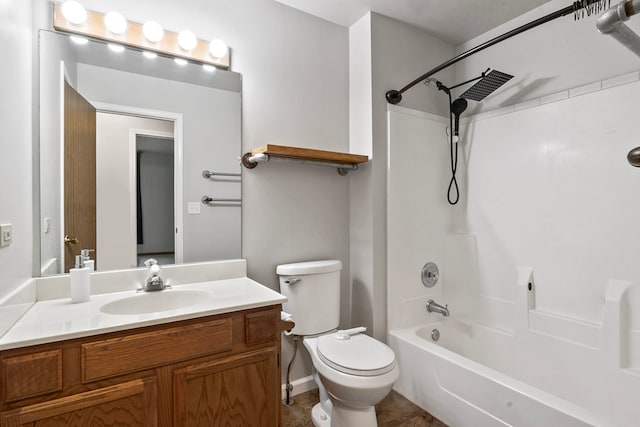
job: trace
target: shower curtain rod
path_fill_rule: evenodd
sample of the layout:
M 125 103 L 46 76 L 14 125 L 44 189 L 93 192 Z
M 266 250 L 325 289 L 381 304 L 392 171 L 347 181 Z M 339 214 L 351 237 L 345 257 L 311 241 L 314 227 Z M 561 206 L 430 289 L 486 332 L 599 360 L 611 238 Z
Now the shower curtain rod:
M 572 13 L 576 14 L 575 19 L 579 19 L 577 14 L 581 9 L 586 9 L 589 16 L 592 12 L 591 7 L 601 7 L 604 2 L 596 1 L 584 0 L 575 2 L 571 5 L 509 31 L 462 53 L 441 64 L 422 75 L 399 90 L 389 90 L 386 94 L 387 101 L 392 104 L 398 104 L 402 99 L 402 94 L 417 84 L 436 73 L 474 54 L 523 32 L 555 19 Z

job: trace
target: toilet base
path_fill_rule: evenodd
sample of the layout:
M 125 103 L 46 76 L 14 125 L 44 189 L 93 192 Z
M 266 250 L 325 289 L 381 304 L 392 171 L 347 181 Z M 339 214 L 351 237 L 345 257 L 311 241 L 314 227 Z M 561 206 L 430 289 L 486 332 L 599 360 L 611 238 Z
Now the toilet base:
M 365 409 L 357 409 L 341 405 L 334 401 L 331 417 L 331 427 L 351 427 L 355 426 L 362 427 L 377 427 L 378 425 L 375 411 L 375 407 L 372 406 Z
M 312 421 L 315 427 L 331 427 L 331 419 L 329 415 L 325 413 L 325 412 L 321 407 L 321 403 L 317 403 L 312 409 L 311 413 Z
M 312 421 L 315 427 L 351 427 L 355 426 L 362 427 L 374 427 L 378 426 L 377 419 L 374 407 L 363 409 L 356 409 L 334 404 L 331 416 L 325 413 L 319 402 L 312 409 Z

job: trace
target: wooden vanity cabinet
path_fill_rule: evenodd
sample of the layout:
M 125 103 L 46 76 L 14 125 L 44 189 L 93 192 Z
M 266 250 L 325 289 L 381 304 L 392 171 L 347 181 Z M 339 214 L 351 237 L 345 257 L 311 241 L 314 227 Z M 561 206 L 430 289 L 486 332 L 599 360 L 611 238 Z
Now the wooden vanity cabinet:
M 32 427 L 129 426 L 189 427 L 208 426 L 279 426 L 281 422 L 280 405 L 280 305 L 201 318 L 0 352 L 1 397 L 0 427 L 28 426 Z

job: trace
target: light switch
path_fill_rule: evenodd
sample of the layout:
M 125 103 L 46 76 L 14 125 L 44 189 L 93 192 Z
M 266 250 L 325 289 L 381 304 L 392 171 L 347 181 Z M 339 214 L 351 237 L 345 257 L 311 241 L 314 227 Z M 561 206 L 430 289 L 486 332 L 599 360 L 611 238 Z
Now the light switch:
M 188 214 L 195 215 L 201 214 L 200 213 L 200 207 L 201 203 L 199 202 L 189 202 L 188 205 Z
M 0 247 L 4 247 L 10 245 L 12 241 L 13 234 L 12 233 L 12 225 L 10 224 L 0 224 Z

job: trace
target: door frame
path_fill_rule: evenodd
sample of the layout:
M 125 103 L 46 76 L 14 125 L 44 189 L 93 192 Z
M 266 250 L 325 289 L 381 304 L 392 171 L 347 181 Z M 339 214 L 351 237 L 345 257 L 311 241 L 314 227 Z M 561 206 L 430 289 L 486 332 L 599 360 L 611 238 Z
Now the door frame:
M 96 108 L 97 112 L 135 116 L 145 118 L 164 120 L 174 122 L 174 215 L 175 237 L 175 264 L 183 263 L 184 239 L 183 194 L 183 113 L 172 112 L 94 101 L 89 101 Z M 135 156 L 130 156 L 129 179 L 134 184 L 130 186 L 130 198 L 135 202 Z M 137 229 L 135 217 L 135 203 L 132 206 L 133 212 L 130 223 L 129 236 L 136 236 Z M 141 131 L 146 135 L 152 135 L 153 131 Z M 133 140 L 133 152 L 135 155 L 135 134 Z M 133 265 L 137 267 L 137 256 Z M 134 247 L 133 254 L 137 253 Z

